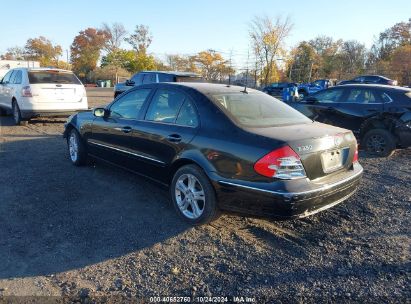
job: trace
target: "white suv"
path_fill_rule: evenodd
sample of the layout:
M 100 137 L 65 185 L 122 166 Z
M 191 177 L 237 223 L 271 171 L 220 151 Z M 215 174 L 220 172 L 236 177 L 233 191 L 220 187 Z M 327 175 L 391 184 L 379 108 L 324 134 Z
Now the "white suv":
M 44 68 L 17 68 L 9 71 L 4 77 L 0 83 L 0 112 L 12 112 L 16 126 L 32 118 L 40 116 L 67 116 L 75 112 L 88 109 L 88 103 L 85 89 L 80 80 L 70 71 L 58 69 Z

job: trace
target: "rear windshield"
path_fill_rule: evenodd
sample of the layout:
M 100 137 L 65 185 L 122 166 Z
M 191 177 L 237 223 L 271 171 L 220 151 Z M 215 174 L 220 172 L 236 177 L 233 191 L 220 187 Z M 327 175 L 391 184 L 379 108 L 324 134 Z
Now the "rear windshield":
M 81 83 L 77 77 L 72 73 L 68 72 L 54 71 L 30 71 L 29 73 L 28 71 L 29 82 L 32 84 L 47 84 L 51 83 L 68 84 L 81 84 Z
M 229 92 L 231 93 L 212 94 L 211 96 L 215 103 L 226 112 L 227 112 L 232 119 L 239 124 L 248 127 L 266 127 L 288 125 L 308 123 L 312 122 L 311 120 L 296 110 L 282 102 L 266 94 L 255 92 L 244 93 L 240 92 Z
M 176 76 L 176 82 L 204 82 L 203 78 L 194 76 Z

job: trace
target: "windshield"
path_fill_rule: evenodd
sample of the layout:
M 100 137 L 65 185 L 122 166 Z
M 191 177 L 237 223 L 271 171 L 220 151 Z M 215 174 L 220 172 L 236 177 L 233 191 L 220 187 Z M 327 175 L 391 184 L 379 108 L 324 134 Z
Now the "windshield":
M 241 93 L 243 92 L 229 92 L 231 93 L 212 94 L 211 96 L 215 103 L 224 111 L 236 122 L 241 125 L 248 127 L 267 127 L 287 125 L 309 123 L 312 121 L 296 110 L 282 102 L 268 95 L 257 92 Z
M 29 71 L 28 74 L 30 84 L 48 84 L 52 83 L 65 84 L 82 84 L 79 80 L 73 73 L 54 70 L 50 70 L 42 71 L 44 70 L 40 71 Z
M 287 87 L 287 83 L 272 83 L 271 82 L 270 87 L 278 88 L 276 87 L 281 88 Z
M 322 86 L 324 82 L 323 80 L 317 80 L 312 83 L 315 85 Z

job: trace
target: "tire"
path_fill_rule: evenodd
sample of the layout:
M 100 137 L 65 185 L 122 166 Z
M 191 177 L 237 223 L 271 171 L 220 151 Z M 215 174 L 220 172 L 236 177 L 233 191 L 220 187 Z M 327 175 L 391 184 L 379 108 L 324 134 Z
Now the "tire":
M 209 223 L 215 220 L 219 217 L 220 213 L 218 206 L 214 189 L 205 173 L 197 165 L 186 165 L 177 170 L 173 177 L 170 189 L 170 194 L 172 202 L 176 211 L 184 220 L 192 225 L 200 225 Z
M 373 155 L 384 157 L 390 156 L 394 151 L 396 147 L 396 141 L 393 135 L 389 131 L 382 129 L 372 129 L 365 134 L 361 142 L 362 147 L 369 153 Z
M 83 142 L 78 132 L 74 129 L 72 129 L 69 133 L 67 137 L 68 154 L 71 161 L 75 166 L 81 166 L 86 164 L 87 162 L 87 154 L 86 147 Z
M 28 121 L 27 120 L 23 120 L 20 109 L 16 101 L 13 101 L 12 106 L 12 114 L 15 125 L 27 125 Z

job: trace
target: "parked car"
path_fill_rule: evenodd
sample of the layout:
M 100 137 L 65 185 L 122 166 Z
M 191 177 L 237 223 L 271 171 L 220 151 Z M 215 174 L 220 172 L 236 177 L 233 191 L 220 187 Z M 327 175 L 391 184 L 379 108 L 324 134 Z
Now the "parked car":
M 300 99 L 304 99 L 307 96 L 317 92 L 324 89 L 331 87 L 335 85 L 336 81 L 335 79 L 319 79 L 315 81 L 310 83 L 303 83 L 299 85 L 298 86 L 298 94 Z
M 304 217 L 328 208 L 343 201 L 353 194 L 359 184 L 363 169 L 358 162 L 357 142 L 351 131 L 312 121 L 286 104 L 261 92 L 236 86 L 202 83 L 155 83 L 134 88 L 119 96 L 104 108 L 97 108 L 90 112 L 83 112 L 71 117 L 65 126 L 64 136 L 67 140 L 70 160 L 75 165 L 85 164 L 90 155 L 136 172 L 170 187 L 170 196 L 177 213 L 191 224 L 200 224 L 209 222 L 216 218 L 222 209 L 249 214 L 283 218 Z
M 382 156 L 387 156 L 391 154 L 397 146 L 403 147 L 407 147 L 411 146 L 411 89 L 391 86 L 364 84 L 347 85 L 337 86 L 314 94 L 308 97 L 300 103 L 294 103 L 293 107 L 297 109 L 307 116 L 318 121 L 349 129 L 353 131 L 359 139 L 362 147 L 369 152 Z
M 68 116 L 75 112 L 88 109 L 88 103 L 85 88 L 77 77 L 70 71 L 58 69 L 42 68 L 17 68 L 11 70 L 5 75 L 0 83 L 0 111 L 4 114 L 8 112 L 12 113 L 16 125 L 24 123 L 33 117 L 44 116 Z
M 293 88 L 299 86 L 295 83 L 289 82 L 275 82 L 277 83 L 272 83 L 269 85 L 263 88 L 263 92 L 271 96 L 281 99 L 283 95 L 283 90 L 289 88 Z
M 338 83 L 338 85 L 349 84 L 361 84 L 359 83 L 366 84 L 374 84 L 387 85 L 391 85 L 395 86 L 399 84 L 398 83 L 397 80 L 393 80 L 383 76 L 377 75 L 364 75 L 355 78 L 351 80 L 345 80 Z
M 134 74 L 129 80 L 119 83 L 114 86 L 114 97 L 116 97 L 120 94 L 126 91 L 135 86 L 143 84 L 155 83 L 166 82 L 198 82 L 203 80 L 200 75 L 194 73 L 186 72 L 174 72 L 152 71 L 145 71 Z

